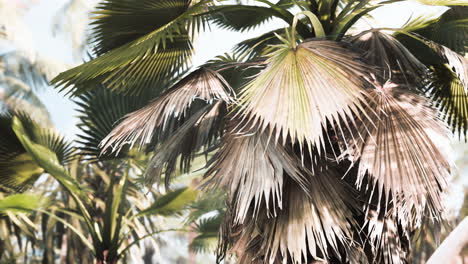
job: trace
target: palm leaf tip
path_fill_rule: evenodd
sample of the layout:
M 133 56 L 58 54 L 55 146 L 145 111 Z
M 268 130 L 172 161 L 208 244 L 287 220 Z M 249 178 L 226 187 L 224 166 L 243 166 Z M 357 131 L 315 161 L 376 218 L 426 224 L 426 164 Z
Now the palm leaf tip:
M 306 192 L 298 185 L 288 180 L 284 184 L 284 191 L 285 199 L 283 208 L 275 217 L 269 217 L 264 213 L 265 205 L 260 209 L 263 213 L 246 220 L 243 225 L 236 225 L 228 214 L 224 217 L 228 225 L 223 225 L 222 234 L 229 233 L 227 242 L 232 244 L 232 251 L 237 252 L 239 263 L 245 264 L 250 263 L 284 263 L 308 263 L 312 260 L 327 258 L 334 256 L 341 260 L 341 249 L 346 250 L 351 246 L 349 242 L 352 235 L 353 223 L 352 218 L 354 207 L 353 199 L 345 186 L 339 183 L 333 171 L 327 171 L 310 177 L 311 182 L 310 187 Z M 241 228 L 243 232 L 237 232 L 237 228 Z
M 218 153 L 213 157 L 206 175 L 210 176 L 206 185 L 212 188 L 222 187 L 227 189 L 229 199 L 235 200 L 234 205 L 236 209 L 235 223 L 243 223 L 250 216 L 256 216 L 259 212 L 260 206 L 265 205 L 265 210 L 268 215 L 275 216 L 282 207 L 283 201 L 283 183 L 288 177 L 306 190 L 307 180 L 302 174 L 300 170 L 300 164 L 292 157 L 287 152 L 282 146 L 269 142 L 266 134 L 261 135 L 257 134 L 240 136 L 233 133 L 226 134 L 223 140 L 224 144 Z M 229 124 L 231 130 L 234 124 Z
M 241 92 L 239 102 L 243 123 L 249 126 L 260 126 L 260 131 L 264 131 L 268 128 L 276 131 L 274 137 L 276 142 L 281 138 L 284 143 L 289 136 L 293 141 L 318 146 L 324 145 L 322 130 L 328 120 L 339 122 L 340 119 L 345 120 L 354 115 L 360 115 L 360 111 L 367 103 L 368 97 L 365 89 L 368 85 L 363 77 L 373 69 L 359 60 L 360 56 L 339 43 L 331 41 L 309 41 L 299 45 L 296 49 L 292 49 L 286 45 L 280 47 L 272 53 L 267 61 L 267 67 L 254 78 Z
M 136 142 L 140 146 L 150 143 L 154 135 L 157 130 L 167 130 L 173 122 L 185 116 L 195 100 L 200 100 L 211 105 L 215 101 L 222 101 L 229 104 L 235 101 L 231 89 L 226 81 L 217 72 L 204 68 L 200 68 L 187 76 L 166 92 L 143 108 L 127 115 L 121 123 L 111 131 L 111 132 L 100 144 L 104 152 L 111 148 L 118 151 L 125 145 L 129 143 L 132 147 Z
M 429 106 L 426 98 L 409 92 L 396 84 L 387 83 L 378 87 L 372 94 L 379 120 L 375 122 L 376 126 L 372 127 L 364 122 L 358 125 L 359 129 L 368 133 L 363 132 L 364 138 L 358 140 L 349 150 L 351 154 L 351 159 L 358 164 L 358 176 L 357 183 L 358 187 L 362 185 L 364 179 L 368 173 L 373 182 L 373 189 L 379 194 L 379 198 L 384 200 L 384 203 L 391 203 L 397 208 L 402 209 L 398 212 L 405 216 L 414 211 L 419 219 L 428 205 L 436 216 L 443 206 L 440 202 L 442 192 L 446 185 L 446 179 L 449 174 L 450 168 L 446 155 L 440 150 L 440 146 L 431 139 L 436 136 L 448 145 L 447 136 L 447 127 L 437 118 L 437 111 Z

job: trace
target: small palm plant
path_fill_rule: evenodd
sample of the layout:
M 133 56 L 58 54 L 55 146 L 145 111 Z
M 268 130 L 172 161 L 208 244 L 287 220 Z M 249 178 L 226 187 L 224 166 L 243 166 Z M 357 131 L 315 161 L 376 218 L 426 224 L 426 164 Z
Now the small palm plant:
M 95 136 L 88 140 L 94 153 L 101 147 L 103 156 L 121 155 L 136 147 L 155 153 L 145 173 L 145 182 L 150 185 L 163 179 L 168 185 L 175 170 L 188 171 L 193 160 L 202 154 L 207 156 L 204 188 L 226 190 L 227 197 L 217 253 L 219 262 L 228 254 L 236 256 L 238 263 L 308 263 L 318 260 L 334 263 L 405 263 L 409 260 L 412 234 L 430 222 L 441 222 L 443 209 L 441 200 L 450 172 L 450 164 L 442 148 L 446 143 L 448 128 L 465 139 L 468 126 L 468 64 L 464 56 L 467 50 L 467 1 L 420 1 L 426 4 L 445 5 L 450 8 L 439 17 L 432 19 L 421 17 L 411 20 L 401 28 L 374 28 L 361 30 L 355 26 L 374 10 L 399 1 L 306 0 L 255 0 L 248 4 L 206 0 L 193 1 L 187 0 L 104 0 L 98 5 L 91 38 L 96 58 L 58 75 L 52 82 L 75 97 L 103 90 L 120 94 L 122 104 L 137 99 L 149 103 L 110 126 L 95 128 Z M 194 38 L 211 25 L 242 32 L 255 29 L 273 18 L 283 20 L 288 25 L 236 44 L 233 54 L 223 55 L 194 69 L 189 68 Z

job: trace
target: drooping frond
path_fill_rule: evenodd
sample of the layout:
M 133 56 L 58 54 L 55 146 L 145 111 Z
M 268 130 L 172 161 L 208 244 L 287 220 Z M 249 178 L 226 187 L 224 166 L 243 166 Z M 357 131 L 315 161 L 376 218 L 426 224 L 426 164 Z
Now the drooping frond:
M 292 141 L 297 141 L 301 144 L 314 145 L 319 148 L 324 145 L 324 137 L 322 133 L 322 128 L 328 120 L 333 121 L 345 120 L 357 113 L 366 103 L 367 97 L 365 89 L 367 83 L 361 78 L 372 69 L 359 60 L 359 55 L 355 53 L 336 42 L 328 41 L 310 41 L 301 44 L 295 49 L 285 46 L 280 46 L 270 57 L 267 61 L 267 67 L 258 74 L 242 91 L 239 102 L 244 126 L 252 127 L 257 126 L 260 132 L 270 129 L 270 133 L 274 133 L 274 143 L 281 138 L 284 143 L 289 136 Z
M 155 95 L 145 91 L 142 96 L 134 96 L 119 94 L 109 90 L 101 86 L 80 95 L 74 100 L 78 107 L 79 117 L 80 121 L 78 125 L 81 132 L 78 134 L 77 147 L 80 151 L 79 155 L 81 158 L 95 161 L 98 160 L 118 158 L 123 157 L 127 154 L 127 150 L 122 150 L 117 155 L 113 155 L 106 153 L 102 153 L 99 144 L 119 123 L 124 116 L 145 106 Z
M 393 204 L 395 213 L 402 217 L 410 218 L 419 221 L 426 209 L 430 208 L 431 215 L 438 215 L 442 208 L 441 199 L 441 193 L 445 188 L 450 167 L 446 157 L 436 142 L 446 140 L 446 126 L 438 119 L 436 110 L 428 106 L 427 100 L 423 97 L 409 92 L 393 83 L 387 83 L 383 86 L 377 83 L 377 89 L 372 93 L 375 103 L 372 107 L 377 112 L 379 120 L 374 120 L 375 127 L 365 122 L 358 124 L 361 134 L 366 136 L 357 140 L 355 145 L 351 144 L 350 152 L 352 162 L 358 162 L 358 168 L 356 185 L 362 188 L 364 178 L 368 174 L 371 179 L 370 187 L 365 187 L 371 192 L 379 193 L 379 201 L 383 200 L 385 205 L 377 210 L 386 210 L 389 204 Z M 436 137 L 438 141 L 433 140 Z
M 112 90 L 129 93 L 139 93 L 145 88 L 153 87 L 157 83 L 168 78 L 172 78 L 174 74 L 179 73 L 186 68 L 192 53 L 191 37 L 188 31 L 198 29 L 201 24 L 205 23 L 205 17 L 199 14 L 204 13 L 208 1 L 201 1 L 191 5 L 191 1 L 183 0 L 157 1 L 153 0 L 147 0 L 136 2 L 124 2 L 112 0 L 107 0 L 101 6 L 101 16 L 97 17 L 94 39 L 97 44 L 96 50 L 100 56 L 88 62 L 58 75 L 52 82 L 57 86 L 62 86 L 62 90 L 66 89 L 71 86 L 76 86 L 68 91 L 77 94 L 97 85 L 102 85 Z M 135 16 L 142 18 L 134 19 L 128 19 Z M 147 23 L 148 18 L 153 22 Z M 165 12 L 168 7 L 170 12 Z
M 310 186 L 306 191 L 289 180 L 284 183 L 284 203 L 283 207 L 276 216 L 269 217 L 263 213 L 254 218 L 250 218 L 242 225 L 236 225 L 233 219 L 226 215 L 227 224 L 223 225 L 222 235 L 226 242 L 233 245 L 231 252 L 236 254 L 238 258 L 238 263 L 269 263 L 273 264 L 288 263 L 310 263 L 310 261 L 334 258 L 346 262 L 345 258 L 341 259 L 342 254 L 353 245 L 350 241 L 353 225 L 353 199 L 348 189 L 338 181 L 338 176 L 332 171 L 322 171 L 314 175 L 309 175 Z M 239 192 L 238 197 L 243 195 Z
M 364 51 L 364 57 L 367 62 L 378 67 L 383 73 L 378 79 L 382 81 L 392 78 L 392 80 L 397 80 L 407 82 L 416 83 L 424 78 L 428 71 L 427 67 L 423 64 L 403 45 L 395 38 L 393 36 L 377 30 L 372 30 L 363 34 L 362 33 L 351 39 L 351 41 L 355 47 Z
M 199 99 L 210 104 L 214 101 L 223 101 L 227 103 L 233 102 L 230 92 L 229 86 L 219 74 L 208 69 L 201 68 L 193 72 L 183 79 L 173 87 L 143 108 L 132 113 L 126 116 L 124 120 L 102 141 L 101 145 L 104 151 L 111 147 L 115 150 L 121 149 L 124 145 L 129 144 L 132 146 L 137 143 L 139 147 L 150 143 L 157 130 L 167 130 L 172 120 L 179 118 L 184 117 L 187 111 L 195 100 Z
M 170 183 L 171 177 L 176 168 L 177 162 L 181 165 L 178 168 L 181 173 L 188 173 L 192 169 L 191 165 L 197 154 L 209 154 L 205 151 L 209 151 L 214 143 L 220 136 L 224 128 L 224 120 L 226 113 L 226 105 L 220 101 L 213 105 L 208 105 L 199 110 L 191 116 L 160 145 L 155 148 L 155 153 L 148 165 L 144 175 L 145 185 L 150 186 L 154 183 L 158 183 L 164 174 L 165 184 L 167 189 Z
M 260 209 L 264 205 L 267 215 L 274 217 L 283 207 L 283 186 L 286 178 L 290 178 L 300 186 L 305 189 L 307 184 L 307 179 L 301 174 L 300 167 L 300 162 L 296 161 L 282 146 L 268 140 L 268 135 L 257 132 L 253 135 L 237 135 L 231 132 L 223 137 L 221 148 L 213 158 L 209 171 L 205 174 L 211 177 L 207 185 L 214 189 L 220 187 L 225 188 L 228 192 L 228 199 L 232 200 L 235 207 L 235 223 L 242 223 L 250 217 L 254 218 L 260 213 Z M 230 130 L 234 124 L 230 124 Z
M 391 213 L 383 215 L 376 211 L 371 211 L 368 213 L 369 217 L 366 222 L 364 232 L 367 236 L 367 241 L 369 249 L 372 253 L 373 259 L 370 260 L 371 263 L 398 264 L 406 264 L 408 259 L 410 258 L 410 231 L 407 226 L 403 227 L 399 223 L 398 218 Z
M 439 67 L 432 67 L 433 76 L 429 81 L 427 91 L 430 95 L 436 106 L 442 114 L 441 117 L 452 129 L 452 131 L 460 137 L 468 138 L 468 94 L 466 93 L 462 84 L 453 71 L 441 64 Z

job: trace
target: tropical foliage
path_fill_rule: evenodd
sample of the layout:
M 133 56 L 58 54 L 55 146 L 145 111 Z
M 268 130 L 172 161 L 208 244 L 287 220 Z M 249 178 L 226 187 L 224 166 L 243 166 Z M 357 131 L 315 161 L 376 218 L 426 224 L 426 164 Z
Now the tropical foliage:
M 191 249 L 196 252 L 216 251 L 218 262 L 234 259 L 238 263 L 409 263 L 418 237 L 433 239 L 427 232 L 444 220 L 443 198 L 451 172 L 451 163 L 445 150 L 450 134 L 466 140 L 468 127 L 468 63 L 466 59 L 468 28 L 468 4 L 464 1 L 419 1 L 424 4 L 446 6 L 447 10 L 438 17 L 415 17 L 400 28 L 363 28 L 361 21 L 369 21 L 373 10 L 403 1 L 305 0 L 253 0 L 246 2 L 199 0 L 103 0 L 98 4 L 90 25 L 90 60 L 55 77 L 51 82 L 78 104 L 80 135 L 73 146 L 49 128 L 39 125 L 29 114 L 12 108 L 0 118 L 0 129 L 5 136 L 0 141 L 0 182 L 6 198 L 0 201 L 0 212 L 6 212 L 3 219 L 9 233 L 4 237 L 14 237 L 17 229 L 27 235 L 26 244 L 10 245 L 10 252 L 24 252 L 29 247 L 43 249 L 43 263 L 53 262 L 60 247 L 60 258 L 70 260 L 80 258 L 82 262 L 115 263 L 120 259 L 132 260 L 132 249 L 143 246 L 143 240 L 158 244 L 159 233 L 176 230 L 191 233 Z M 256 30 L 273 19 L 283 21 L 285 26 L 236 44 L 231 54 L 221 55 L 201 65 L 191 65 L 197 39 L 213 26 L 241 32 Z M 33 204 L 24 202 L 27 190 L 41 190 L 40 198 Z M 185 216 L 175 227 L 165 227 L 159 220 L 175 216 Z M 59 184 L 58 189 L 42 188 L 44 182 Z M 34 229 L 33 221 L 42 221 L 42 233 Z M 191 182 L 191 187 L 181 187 L 180 181 Z M 44 246 L 36 246 L 39 232 Z M 429 256 L 418 255 L 416 261 L 422 261 Z M 167 190 L 160 194 L 162 181 Z

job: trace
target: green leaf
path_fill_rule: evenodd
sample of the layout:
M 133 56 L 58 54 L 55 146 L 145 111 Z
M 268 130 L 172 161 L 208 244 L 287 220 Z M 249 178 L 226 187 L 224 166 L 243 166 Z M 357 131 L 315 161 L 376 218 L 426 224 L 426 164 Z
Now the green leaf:
M 214 216 L 206 218 L 203 218 L 196 222 L 195 227 L 195 231 L 197 232 L 197 236 L 190 242 L 189 246 L 189 250 L 193 251 L 197 253 L 207 253 L 214 252 L 218 243 L 218 232 L 220 228 L 222 220 L 223 214 L 218 214 Z
M 80 121 L 78 125 L 81 132 L 78 134 L 77 147 L 81 158 L 92 161 L 115 159 L 128 157 L 129 154 L 128 149 L 124 149 L 118 153 L 103 153 L 99 145 L 102 141 L 122 120 L 126 115 L 143 107 L 155 96 L 152 91 L 146 91 L 140 96 L 135 96 L 119 94 L 101 86 L 96 88 L 91 91 L 82 94 L 74 101 L 78 105 L 79 119 Z
M 119 16 L 126 11 L 133 16 L 136 8 L 142 12 L 147 12 L 146 8 L 151 7 L 159 12 L 164 11 L 168 4 L 178 11 L 168 15 L 160 26 L 148 32 L 136 33 L 136 36 L 142 36 L 127 43 L 108 51 L 108 46 L 102 47 L 102 52 L 107 51 L 106 53 L 84 64 L 60 74 L 51 82 L 57 86 L 63 85 L 61 91 L 73 86 L 69 91 L 76 95 L 99 85 L 103 85 L 107 88 L 115 91 L 135 94 L 173 76 L 183 71 L 188 65 L 192 52 L 191 38 L 187 29 L 198 30 L 200 25 L 205 23 L 205 16 L 201 15 L 205 12 L 206 5 L 211 1 L 201 1 L 191 6 L 187 0 L 177 0 L 163 1 L 147 0 L 140 3 L 129 2 L 119 5 L 115 3 L 118 12 L 103 10 L 106 14 L 102 17 L 104 25 L 113 26 L 112 20 L 108 17 L 114 15 Z M 98 34 L 98 43 L 111 43 L 114 39 L 112 29 L 103 31 Z M 133 25 L 129 27 L 137 32 L 141 29 Z M 123 43 L 131 39 L 116 37 Z M 115 5 L 104 5 L 103 7 L 113 8 Z M 128 18 L 122 17 L 123 23 L 130 23 L 123 21 Z M 113 48 L 114 43 L 110 44 Z M 112 3 L 115 1 L 106 1 Z
M 222 6 L 217 6 L 210 9 L 211 14 L 211 21 L 220 28 L 238 31 L 242 32 L 254 29 L 269 21 L 274 17 L 282 18 L 282 16 L 272 9 L 268 7 L 257 6 L 239 5 L 224 5 Z
M 0 183 L 5 191 L 11 191 L 22 192 L 29 188 L 33 185 L 44 170 L 37 162 L 30 153 L 28 153 L 17 136 L 12 128 L 13 122 L 13 114 L 8 113 L 0 116 L 0 129 L 2 132 L 2 140 L 0 140 Z M 24 133 L 32 138 L 37 142 L 53 150 L 57 155 L 59 163 L 63 165 L 68 163 L 72 156 L 72 149 L 70 144 L 66 140 L 51 129 L 46 128 L 42 128 L 35 123 L 29 116 L 24 113 L 17 113 L 15 118 L 18 118 L 25 127 Z
M 1 199 L 0 200 L 0 213 L 5 213 L 9 212 L 14 213 L 30 213 L 43 207 L 47 204 L 47 200 L 39 195 L 29 194 L 13 194 Z
M 441 118 L 449 124 L 453 133 L 461 138 L 464 137 L 466 141 L 468 138 L 468 96 L 461 82 L 453 71 L 444 65 L 432 66 L 433 74 L 432 78 L 428 82 L 427 90 L 435 104 L 441 112 Z
M 198 191 L 192 188 L 188 187 L 184 187 L 167 193 L 163 195 L 156 198 L 156 202 L 148 208 L 140 212 L 137 216 L 156 215 L 167 216 L 172 215 L 176 215 L 189 208 L 190 203 L 196 200 L 198 195 Z

